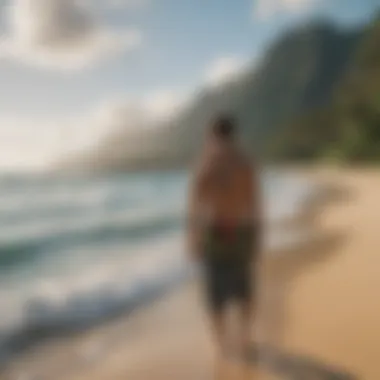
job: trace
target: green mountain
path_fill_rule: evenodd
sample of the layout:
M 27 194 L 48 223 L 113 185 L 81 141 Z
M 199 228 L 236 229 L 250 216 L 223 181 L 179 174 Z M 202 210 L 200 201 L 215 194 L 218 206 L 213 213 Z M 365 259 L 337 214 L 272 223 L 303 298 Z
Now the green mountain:
M 271 155 L 279 160 L 322 159 L 337 160 L 343 162 L 371 162 L 380 160 L 380 15 L 363 30 L 342 78 L 335 87 L 332 98 L 325 106 L 318 107 L 310 112 L 305 112 L 292 120 L 272 144 Z
M 365 28 L 352 30 L 340 29 L 330 22 L 317 22 L 288 31 L 271 45 L 259 63 L 254 65 L 236 80 L 219 87 L 201 91 L 187 108 L 169 122 L 149 130 L 137 129 L 133 132 L 115 131 L 100 143 L 97 150 L 86 154 L 80 159 L 83 166 L 104 169 L 133 169 L 174 167 L 187 165 L 200 147 L 205 130 L 211 118 L 218 112 L 233 112 L 240 124 L 243 143 L 249 152 L 273 159 L 310 159 L 338 153 L 343 157 L 365 156 L 362 148 L 375 136 L 379 142 L 378 118 L 380 101 L 380 77 L 379 73 L 380 53 L 380 27 L 377 21 Z M 380 155 L 378 141 L 366 154 L 371 157 Z

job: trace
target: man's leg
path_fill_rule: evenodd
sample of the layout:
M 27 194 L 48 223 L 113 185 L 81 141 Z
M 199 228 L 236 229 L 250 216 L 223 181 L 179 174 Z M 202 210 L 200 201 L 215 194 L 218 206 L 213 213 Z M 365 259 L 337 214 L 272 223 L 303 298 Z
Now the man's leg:
M 251 341 L 251 334 L 253 326 L 254 321 L 253 320 L 254 316 L 252 304 L 250 300 L 245 300 L 245 299 L 239 302 L 239 346 L 243 355 L 246 356 L 249 354 L 251 347 L 252 342 Z
M 228 294 L 227 292 L 228 288 L 226 272 L 223 267 L 215 266 L 208 269 L 208 298 L 212 329 L 217 347 L 218 354 L 221 356 L 226 356 L 230 348 L 228 343 L 228 333 L 226 315 L 226 305 L 228 298 Z
M 229 349 L 228 344 L 228 337 L 227 326 L 224 309 L 216 309 L 212 311 L 212 316 L 211 321 L 217 349 L 217 353 L 219 357 L 225 357 L 228 353 Z
M 251 339 L 255 321 L 256 306 L 257 266 L 258 240 L 257 229 L 249 226 L 247 230 L 243 230 L 242 237 L 242 245 L 240 246 L 242 257 L 246 257 L 237 265 L 236 278 L 236 292 L 235 294 L 238 300 L 239 310 L 239 335 L 240 345 L 244 358 L 250 359 L 250 354 L 252 351 L 252 344 Z
M 236 295 L 238 303 L 238 315 L 239 329 L 238 333 L 239 342 L 239 346 L 243 355 L 246 356 L 249 354 L 251 347 L 251 336 L 254 320 L 254 310 L 252 282 L 252 274 L 248 267 L 243 267 L 237 271 L 237 278 Z

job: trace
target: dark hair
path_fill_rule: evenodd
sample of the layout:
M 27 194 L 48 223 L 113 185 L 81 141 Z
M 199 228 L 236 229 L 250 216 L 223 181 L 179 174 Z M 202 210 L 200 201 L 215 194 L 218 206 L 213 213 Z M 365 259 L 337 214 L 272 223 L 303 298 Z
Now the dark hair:
M 233 117 L 229 115 L 220 115 L 214 120 L 211 126 L 211 131 L 213 135 L 221 139 L 225 140 L 229 140 L 233 139 L 236 133 L 236 125 L 235 121 Z

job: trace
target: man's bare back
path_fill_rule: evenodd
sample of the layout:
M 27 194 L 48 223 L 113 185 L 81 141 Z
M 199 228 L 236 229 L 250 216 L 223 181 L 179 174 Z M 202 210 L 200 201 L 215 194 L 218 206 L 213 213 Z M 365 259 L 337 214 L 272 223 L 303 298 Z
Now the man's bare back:
M 194 190 L 198 195 L 198 202 L 205 214 L 204 217 L 211 221 L 217 221 L 231 223 L 249 222 L 253 217 L 252 212 L 254 211 L 253 198 L 252 168 L 245 156 L 235 148 L 227 147 L 220 147 L 210 153 L 202 159 L 195 183 L 198 188 Z

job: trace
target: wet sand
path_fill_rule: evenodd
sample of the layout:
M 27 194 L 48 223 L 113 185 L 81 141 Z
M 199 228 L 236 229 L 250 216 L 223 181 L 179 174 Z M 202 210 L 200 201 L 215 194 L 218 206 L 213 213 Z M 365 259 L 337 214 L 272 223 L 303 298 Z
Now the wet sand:
M 312 238 L 294 247 L 267 254 L 260 267 L 259 309 L 252 336 L 252 362 L 245 365 L 233 360 L 216 364 L 207 319 L 203 309 L 197 284 L 191 283 L 174 290 L 166 298 L 95 330 L 56 344 L 47 345 L 20 359 L 3 375 L 2 379 L 102 380 L 107 379 L 147 380 L 188 379 L 237 379 L 374 380 L 380 379 L 380 298 L 377 293 L 380 288 L 379 268 L 380 264 L 380 206 L 379 201 L 380 175 L 374 170 L 315 170 L 303 173 L 313 179 L 331 184 L 328 197 L 310 205 L 302 223 L 312 228 Z M 35 374 L 35 378 L 26 375 Z

